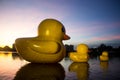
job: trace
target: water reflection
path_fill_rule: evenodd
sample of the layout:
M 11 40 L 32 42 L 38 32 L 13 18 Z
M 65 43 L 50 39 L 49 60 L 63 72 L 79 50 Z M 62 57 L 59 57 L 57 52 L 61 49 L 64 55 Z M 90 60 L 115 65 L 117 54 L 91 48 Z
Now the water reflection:
M 14 79 L 15 80 L 64 80 L 65 76 L 65 72 L 63 67 L 61 67 L 63 66 L 57 63 L 55 64 L 36 64 L 30 63 L 28 64 L 27 64 L 20 69 L 17 73 Z
M 93 58 L 89 60 L 89 64 L 87 63 L 72 63 L 72 61 L 68 58 L 63 59 L 60 63 L 61 64 L 32 64 L 26 61 L 21 59 L 17 53 L 11 52 L 0 52 L 0 80 L 33 80 L 52 80 L 120 80 L 120 58 L 116 57 L 112 57 L 112 60 L 110 56 L 110 58 L 109 62 L 101 62 L 100 63 L 99 58 Z M 63 68 L 64 66 L 64 70 Z
M 100 66 L 101 68 L 105 73 L 108 69 L 109 65 L 108 61 L 100 61 Z
M 17 55 L 17 54 L 12 52 L 0 51 L 0 80 L 13 80 L 14 76 L 15 76 L 16 70 L 17 72 L 19 68 L 25 64 L 26 64 L 26 61 L 22 60 L 21 59 L 19 56 L 15 56 L 14 54 L 16 54 Z
M 4 51 L 0 51 L 0 56 L 2 60 L 2 58 L 6 59 L 4 58 L 8 59 L 6 58 L 12 58 L 13 60 L 18 59 L 23 60 L 23 58 L 19 55 L 17 54 L 19 53 L 14 52 L 12 52 L 8 51 L 10 52 Z
M 69 67 L 69 71 L 72 72 L 76 72 L 78 79 L 79 80 L 88 80 L 89 72 L 89 64 L 87 63 L 81 63 L 73 62 Z
M 19 53 L 12 53 L 12 56 L 13 60 L 18 59 L 23 60 L 23 58 L 19 55 L 17 54 Z

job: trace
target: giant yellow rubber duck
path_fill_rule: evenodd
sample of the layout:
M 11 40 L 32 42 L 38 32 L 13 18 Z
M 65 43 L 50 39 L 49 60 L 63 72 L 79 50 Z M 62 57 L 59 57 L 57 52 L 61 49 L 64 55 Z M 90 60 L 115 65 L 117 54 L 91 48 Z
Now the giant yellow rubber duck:
M 107 51 L 103 51 L 102 54 L 101 56 L 100 54 L 100 61 L 108 61 L 109 60 L 108 53 Z
M 65 48 L 62 42 L 62 40 L 67 40 L 71 38 L 67 35 L 66 36 L 66 32 L 63 24 L 57 20 L 53 19 L 46 19 L 44 20 L 39 24 L 38 29 L 38 35 L 37 37 L 27 38 L 20 38 L 16 39 L 15 43 L 16 47 L 16 48 L 18 52 L 25 60 L 35 63 L 55 63 L 60 61 L 64 58 L 65 54 Z
M 77 52 L 70 52 L 70 55 L 69 56 L 72 61 L 73 59 L 73 62 L 87 62 L 89 58 L 88 53 L 88 46 L 85 44 L 79 44 L 77 47 Z

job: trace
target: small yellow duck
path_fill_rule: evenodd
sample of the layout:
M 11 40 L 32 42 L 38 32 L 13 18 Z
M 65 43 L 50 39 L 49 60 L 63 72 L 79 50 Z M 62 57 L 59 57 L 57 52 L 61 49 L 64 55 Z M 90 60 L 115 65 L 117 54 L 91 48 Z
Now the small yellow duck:
M 77 52 L 70 52 L 70 56 L 69 54 L 70 59 L 74 61 L 75 62 L 87 62 L 89 58 L 88 53 L 88 46 L 85 44 L 79 44 L 77 47 Z
M 38 35 L 37 37 L 27 38 L 20 38 L 16 39 L 15 44 L 16 48 L 18 52 L 25 60 L 35 63 L 55 63 L 60 61 L 64 58 L 65 54 L 65 50 L 64 46 L 62 42 L 62 40 L 67 40 L 71 38 L 67 35 L 66 36 L 66 32 L 63 24 L 57 20 L 53 19 L 46 19 L 44 20 L 39 24 L 38 29 Z
M 108 61 L 109 60 L 108 56 L 108 52 L 107 51 L 103 51 L 102 54 L 101 56 L 100 54 L 100 61 Z

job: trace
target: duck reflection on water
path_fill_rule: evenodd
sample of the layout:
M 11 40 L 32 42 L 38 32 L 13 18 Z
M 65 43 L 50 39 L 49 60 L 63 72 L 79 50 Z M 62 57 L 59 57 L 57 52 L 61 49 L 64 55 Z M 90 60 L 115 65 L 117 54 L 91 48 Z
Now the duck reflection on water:
M 12 55 L 13 60 L 18 59 L 23 60 L 23 59 L 19 54 L 15 52 L 14 54 L 13 52 L 11 53 Z
M 100 65 L 101 69 L 105 72 L 107 71 L 109 66 L 109 62 L 107 61 L 100 61 Z
M 24 66 L 17 72 L 15 77 L 14 80 L 64 80 L 65 76 L 65 72 L 64 69 L 61 64 L 57 63 L 51 64 L 45 64 L 41 63 L 41 64 L 34 63 L 30 63 Z
M 73 62 L 69 67 L 69 71 L 72 72 L 76 72 L 78 79 L 79 80 L 88 80 L 89 72 L 89 64 L 86 62 Z

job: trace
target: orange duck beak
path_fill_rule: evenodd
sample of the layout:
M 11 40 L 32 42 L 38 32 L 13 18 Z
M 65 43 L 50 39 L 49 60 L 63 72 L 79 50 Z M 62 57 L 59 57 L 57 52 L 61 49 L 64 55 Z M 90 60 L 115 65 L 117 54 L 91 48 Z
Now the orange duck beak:
M 63 40 L 69 40 L 70 38 L 68 35 L 64 34 L 64 36 Z

